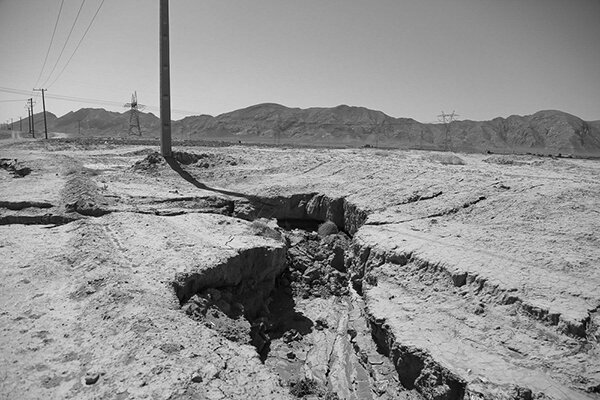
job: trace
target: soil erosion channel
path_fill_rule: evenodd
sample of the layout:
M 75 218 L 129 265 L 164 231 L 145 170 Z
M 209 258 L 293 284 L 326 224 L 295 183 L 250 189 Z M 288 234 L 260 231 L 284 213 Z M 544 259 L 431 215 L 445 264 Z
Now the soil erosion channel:
M 186 314 L 235 342 L 253 344 L 265 365 L 298 397 L 313 395 L 332 399 L 336 397 L 344 399 L 374 399 L 421 398 L 415 390 L 410 391 L 402 386 L 392 362 L 378 351 L 378 346 L 373 340 L 363 301 L 349 285 L 349 248 L 351 239 L 331 222 L 323 223 L 317 232 L 294 228 L 283 231 L 265 220 L 256 220 L 252 225 L 258 234 L 285 241 L 288 250 L 283 273 L 273 279 L 269 277 L 260 283 L 252 279 L 234 286 L 208 287 L 197 281 L 192 286 L 201 288 L 191 298 L 181 285 L 175 287 Z M 289 220 L 279 224 L 290 227 Z M 300 224 L 306 227 L 311 221 Z

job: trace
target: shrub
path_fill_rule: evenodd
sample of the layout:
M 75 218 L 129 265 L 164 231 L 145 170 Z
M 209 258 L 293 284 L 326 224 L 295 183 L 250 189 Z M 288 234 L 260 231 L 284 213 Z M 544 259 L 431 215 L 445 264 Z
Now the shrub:
M 280 232 L 268 225 L 267 220 L 262 219 L 258 219 L 253 221 L 250 225 L 252 233 L 258 236 L 266 237 L 277 240 L 283 240 L 283 236 Z

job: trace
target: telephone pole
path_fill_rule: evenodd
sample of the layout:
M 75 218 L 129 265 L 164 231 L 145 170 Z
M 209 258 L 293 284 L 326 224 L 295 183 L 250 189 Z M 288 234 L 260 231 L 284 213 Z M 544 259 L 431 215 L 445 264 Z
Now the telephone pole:
M 45 134 L 45 139 L 48 139 L 47 123 L 46 116 L 45 101 L 44 92 L 48 89 L 42 89 L 32 89 L 35 91 L 41 91 L 42 95 L 43 109 L 44 122 Z
M 27 115 L 28 129 L 28 133 L 31 133 L 31 122 L 30 113 L 29 102 L 27 102 L 25 107 L 27 110 Z
M 170 72 L 169 49 L 169 0 L 160 0 L 159 14 L 160 14 L 159 36 L 160 66 L 160 108 L 161 130 L 161 153 L 163 157 L 172 157 L 171 140 L 171 115 L 170 92 Z
M 445 127 L 445 151 L 449 151 L 451 147 L 449 142 L 450 136 L 450 123 L 454 121 L 456 117 L 460 116 L 453 111 L 451 114 L 447 114 L 442 111 L 442 114 L 437 116 L 439 121 L 443 123 Z
M 29 98 L 29 107 L 31 114 L 30 120 L 31 128 L 31 132 L 34 139 L 35 137 L 35 133 L 34 121 L 33 114 L 34 116 L 34 111 L 33 104 L 34 106 L 33 99 L 33 98 Z
M 23 132 L 22 131 L 22 118 L 20 115 L 19 120 L 19 127 L 20 125 L 19 131 Z

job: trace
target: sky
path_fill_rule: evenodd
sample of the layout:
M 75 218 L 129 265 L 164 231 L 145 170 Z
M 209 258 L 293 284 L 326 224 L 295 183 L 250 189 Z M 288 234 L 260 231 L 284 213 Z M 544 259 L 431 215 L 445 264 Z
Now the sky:
M 516 114 L 527 115 L 546 109 L 562 110 L 586 120 L 600 120 L 600 0 L 170 0 L 171 118 L 203 114 L 216 115 L 264 102 L 278 103 L 290 107 L 332 107 L 345 104 L 380 110 L 393 117 L 406 117 L 433 123 L 441 112 L 457 112 L 459 119 L 484 120 Z M 0 0 L 0 123 L 27 115 L 24 100 L 34 94 L 36 113 L 42 110 L 41 94 L 32 88 L 46 88 L 46 109 L 60 116 L 83 107 L 99 107 L 121 112 L 135 90 L 148 111 L 158 114 L 159 96 L 158 0 Z

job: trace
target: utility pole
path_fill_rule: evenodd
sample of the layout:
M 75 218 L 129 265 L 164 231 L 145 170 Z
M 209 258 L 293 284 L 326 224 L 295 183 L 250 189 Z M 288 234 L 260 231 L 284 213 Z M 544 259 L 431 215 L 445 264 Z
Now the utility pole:
M 35 133 L 34 120 L 33 115 L 34 117 L 33 98 L 31 98 L 29 99 L 31 114 L 31 119 L 30 117 L 31 125 L 31 132 L 34 139 L 35 137 Z
M 20 115 L 19 120 L 19 127 L 20 125 L 19 131 L 23 132 L 22 131 L 22 118 Z
M 159 36 L 160 66 L 160 108 L 161 130 L 161 153 L 163 157 L 172 157 L 171 140 L 171 115 L 170 92 L 170 72 L 169 49 L 169 0 L 160 0 L 159 14 L 160 14 Z
M 28 133 L 31 133 L 31 122 L 30 113 L 29 104 L 28 101 L 25 107 L 27 110 L 27 115 L 28 129 Z
M 42 89 L 32 89 L 35 91 L 41 91 L 42 95 L 43 109 L 44 122 L 45 134 L 45 139 L 48 139 L 47 123 L 46 116 L 45 101 L 44 92 L 48 89 Z
M 451 149 L 450 142 L 449 143 L 450 135 L 450 123 L 454 121 L 456 117 L 460 116 L 453 111 L 451 114 L 447 114 L 442 111 L 442 114 L 437 116 L 439 121 L 443 123 L 445 127 L 445 150 L 448 151 Z

